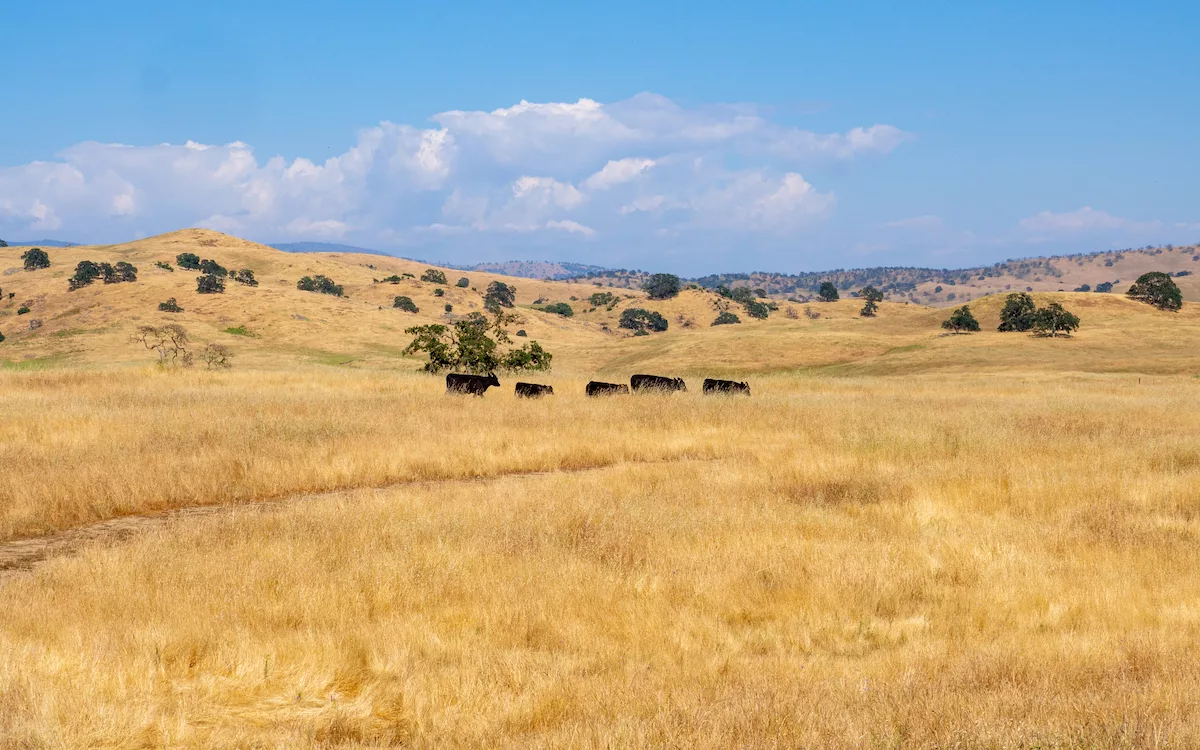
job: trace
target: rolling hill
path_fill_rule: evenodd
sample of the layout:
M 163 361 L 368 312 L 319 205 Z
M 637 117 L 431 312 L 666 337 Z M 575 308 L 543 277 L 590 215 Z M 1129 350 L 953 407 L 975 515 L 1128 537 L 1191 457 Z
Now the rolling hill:
M 945 336 L 939 325 L 946 311 L 905 301 L 883 302 L 877 319 L 860 318 L 858 300 L 806 305 L 783 301 L 766 321 L 741 314 L 742 324 L 712 327 L 719 308 L 730 303 L 705 289 L 688 289 L 672 300 L 651 301 L 640 291 L 597 288 L 594 282 L 517 279 L 492 273 L 446 270 L 449 286 L 419 281 L 428 265 L 394 257 L 344 253 L 293 254 L 207 230 L 189 229 L 119 245 L 53 249 L 50 269 L 22 271 L 19 248 L 0 248 L 0 361 L 11 367 L 36 367 L 67 363 L 106 366 L 148 361 L 147 352 L 128 340 L 137 325 L 175 322 L 185 326 L 196 343 L 219 342 L 232 348 L 239 366 L 280 368 L 297 362 L 356 367 L 416 369 L 421 361 L 402 355 L 410 325 L 450 322 L 466 313 L 483 310 L 483 292 L 493 280 L 515 285 L 519 327 L 553 353 L 555 370 L 626 377 L 631 371 L 659 369 L 683 374 L 806 371 L 898 373 L 908 371 L 1022 367 L 1035 359 L 1039 367 L 1061 370 L 1183 372 L 1200 370 L 1195 344 L 1200 319 L 1193 304 L 1178 313 L 1163 313 L 1114 294 L 1038 292 L 1037 301 L 1060 300 L 1083 318 L 1083 329 L 1069 340 L 1041 340 L 1021 335 Z M 176 267 L 176 255 L 190 251 L 230 268 L 252 268 L 260 284 L 255 288 L 228 281 L 225 294 L 197 294 L 196 274 Z M 68 292 L 68 278 L 81 260 L 133 263 L 139 270 L 136 283 L 94 284 Z M 618 326 L 621 311 L 638 306 L 661 313 L 670 323 L 667 332 L 637 338 Z M 297 279 L 320 273 L 345 287 L 345 298 L 299 291 Z M 971 304 L 986 331 L 995 329 L 1001 297 L 975 298 Z M 1161 259 L 1144 253 L 1117 260 L 1122 278 Z M 395 296 L 411 296 L 420 311 L 414 315 L 391 307 Z M 555 301 L 570 304 L 575 314 L 569 318 L 537 309 Z M 174 297 L 184 312 L 159 312 L 158 303 Z M 1186 263 L 1179 253 L 1162 253 L 1177 266 Z M 613 295 L 601 305 L 588 300 L 593 294 Z M 463 275 L 469 279 L 466 289 L 453 284 Z

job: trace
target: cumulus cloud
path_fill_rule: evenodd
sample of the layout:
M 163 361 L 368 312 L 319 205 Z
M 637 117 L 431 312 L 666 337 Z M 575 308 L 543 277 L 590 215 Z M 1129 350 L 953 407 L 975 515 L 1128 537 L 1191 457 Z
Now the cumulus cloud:
M 608 239 L 623 246 L 632 238 L 679 237 L 714 226 L 750 235 L 795 231 L 832 213 L 836 199 L 803 176 L 811 166 L 889 153 L 912 136 L 889 124 L 864 125 L 841 133 L 818 133 L 775 122 L 751 105 L 683 107 L 664 97 L 646 94 L 608 104 L 582 98 L 575 102 L 522 103 L 490 111 L 455 110 L 434 115 L 430 128 L 385 122 L 359 131 L 352 146 L 328 160 L 262 158 L 245 142 L 216 145 L 192 142 L 139 146 L 85 142 L 63 149 L 55 159 L 0 169 L 0 232 L 12 238 L 50 231 L 95 241 L 110 241 L 197 225 L 263 240 L 319 238 L 386 247 L 418 245 L 435 237 L 442 248 L 467 247 L 473 235 Z
M 1058 213 L 1045 211 L 1021 220 L 1018 225 L 1021 230 L 1032 233 L 1067 234 L 1104 230 L 1118 230 L 1156 228 L 1161 222 L 1140 222 L 1112 215 L 1103 211 L 1086 206 L 1075 211 Z

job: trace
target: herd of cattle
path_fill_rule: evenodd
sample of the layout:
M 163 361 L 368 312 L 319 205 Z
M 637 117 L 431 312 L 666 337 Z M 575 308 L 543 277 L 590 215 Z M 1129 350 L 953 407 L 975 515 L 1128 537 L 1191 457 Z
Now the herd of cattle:
M 626 394 L 643 391 L 660 392 L 688 391 L 684 379 L 641 374 L 631 376 L 630 385 L 592 381 L 586 385 L 586 395 L 590 397 L 597 396 Z M 489 387 L 500 387 L 500 382 L 494 374 L 484 376 L 478 375 L 450 373 L 446 377 L 447 394 L 464 394 L 483 396 Z M 703 381 L 703 394 L 734 394 L 751 395 L 748 383 L 708 378 Z M 519 382 L 515 386 L 515 396 L 525 398 L 535 398 L 554 394 L 553 386 Z

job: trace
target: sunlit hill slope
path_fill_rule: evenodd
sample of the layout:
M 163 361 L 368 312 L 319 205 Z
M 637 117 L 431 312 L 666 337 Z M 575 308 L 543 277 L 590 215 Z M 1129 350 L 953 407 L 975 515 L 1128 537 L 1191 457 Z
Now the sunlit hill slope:
M 1002 294 L 970 301 L 986 332 L 972 336 L 946 336 L 939 326 L 947 310 L 906 302 L 884 302 L 876 318 L 860 318 L 858 299 L 806 305 L 783 301 L 767 320 L 753 320 L 735 304 L 741 325 L 711 326 L 723 300 L 712 292 L 690 288 L 671 300 L 649 301 L 644 293 L 579 281 L 544 281 L 446 269 L 447 286 L 418 280 L 429 265 L 385 256 L 326 253 L 292 254 L 208 230 L 188 229 L 125 244 L 48 249 L 52 264 L 47 270 L 23 271 L 20 257 L 26 248 L 0 248 L 0 364 L 24 368 L 69 364 L 97 366 L 150 361 L 147 351 L 128 340 L 137 325 L 175 322 L 185 326 L 196 343 L 219 342 L 232 348 L 237 366 L 278 367 L 299 362 L 348 367 L 417 369 L 422 360 L 402 356 L 408 326 L 451 320 L 483 307 L 483 292 L 495 279 L 516 286 L 518 326 L 553 353 L 555 370 L 623 378 L 638 369 L 682 374 L 811 371 L 878 373 L 941 369 L 1026 368 L 1090 371 L 1191 372 L 1200 364 L 1196 344 L 1200 318 L 1189 303 L 1180 313 L 1161 312 L 1111 293 L 1035 293 L 1037 301 L 1060 300 L 1083 318 L 1083 328 L 1069 340 L 994 333 Z M 176 256 L 185 251 L 214 260 L 229 269 L 251 268 L 261 284 L 253 288 L 229 281 L 223 294 L 197 294 L 197 272 L 177 268 Z M 138 269 L 137 282 L 106 285 L 99 282 L 68 292 L 68 280 L 81 260 L 133 263 Z M 617 326 L 621 311 L 634 305 L 662 313 L 671 325 L 665 333 L 635 338 Z M 342 298 L 297 290 L 298 278 L 323 273 L 345 288 Z M 552 302 L 567 302 L 576 314 L 569 318 L 534 308 Z M 618 302 L 593 309 L 587 298 L 595 292 L 615 292 Z M 409 295 L 420 309 L 415 315 L 391 307 L 396 295 Z M 158 303 L 175 297 L 183 313 L 158 312 Z M 398 283 L 376 283 L 382 278 L 409 273 Z M 470 280 L 466 289 L 454 285 L 463 275 Z M 172 272 L 155 265 L 169 262 Z

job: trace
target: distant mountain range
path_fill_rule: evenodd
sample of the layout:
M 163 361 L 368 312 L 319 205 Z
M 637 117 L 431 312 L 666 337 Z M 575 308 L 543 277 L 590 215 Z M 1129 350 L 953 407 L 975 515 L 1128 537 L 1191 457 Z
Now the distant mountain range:
M 67 247 L 81 244 L 82 243 L 66 242 L 56 240 L 42 239 L 44 240 L 20 241 L 7 241 L 8 246 L 13 247 Z
M 449 266 L 460 270 L 485 272 L 517 277 L 536 279 L 558 280 L 599 275 L 613 271 L 604 267 L 577 263 L 545 261 L 508 261 L 506 262 L 489 262 L 460 266 Z
M 269 243 L 270 247 L 288 252 L 299 253 L 313 253 L 317 252 L 338 253 L 352 253 L 378 255 L 393 255 L 382 251 L 342 244 L 319 242 L 294 242 L 290 243 Z

